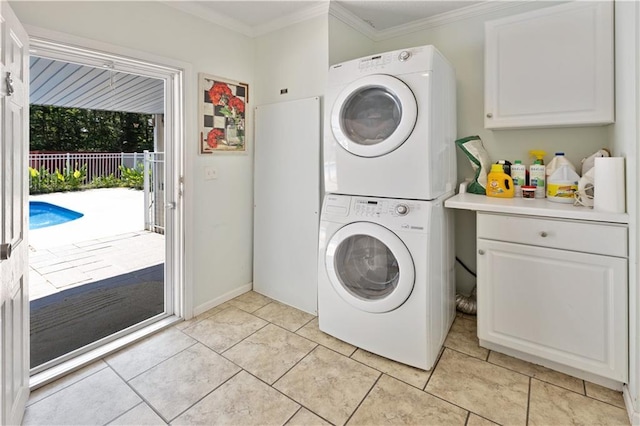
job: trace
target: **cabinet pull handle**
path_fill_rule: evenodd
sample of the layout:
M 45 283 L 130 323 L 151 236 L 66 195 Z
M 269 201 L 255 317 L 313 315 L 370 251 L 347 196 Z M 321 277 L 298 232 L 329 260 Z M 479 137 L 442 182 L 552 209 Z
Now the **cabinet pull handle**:
M 486 116 L 488 118 L 492 118 L 493 117 L 492 113 L 487 113 Z
M 485 251 L 481 249 L 479 251 L 478 249 L 478 253 L 481 255 L 484 255 L 485 253 Z
M 548 236 L 548 233 L 544 231 L 541 231 L 539 234 L 540 236 L 544 238 Z

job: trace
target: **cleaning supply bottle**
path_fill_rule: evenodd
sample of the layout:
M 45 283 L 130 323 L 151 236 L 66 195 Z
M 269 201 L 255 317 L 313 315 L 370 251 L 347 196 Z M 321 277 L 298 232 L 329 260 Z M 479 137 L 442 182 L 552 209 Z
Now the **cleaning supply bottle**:
M 536 158 L 534 162 L 530 167 L 529 172 L 530 185 L 536 187 L 535 198 L 545 198 L 546 192 L 545 181 L 546 175 L 545 171 L 544 158 L 545 152 L 540 150 L 533 150 L 529 153 Z
M 514 186 L 512 178 L 504 172 L 503 164 L 492 164 L 490 173 L 488 174 L 487 179 L 486 195 L 490 197 L 506 198 L 510 198 L 514 197 Z
M 565 156 L 564 152 L 556 152 L 554 157 L 546 166 L 546 173 L 547 183 L 549 182 L 549 178 L 560 166 L 565 165 L 569 166 L 576 173 L 576 169 L 572 163 Z
M 549 177 L 547 183 L 547 199 L 550 201 L 564 203 L 572 203 L 576 200 L 574 195 L 578 190 L 578 183 L 580 176 L 573 170 L 569 164 L 561 164 Z
M 513 180 L 514 188 L 514 197 L 522 197 L 522 191 L 521 187 L 526 185 L 526 165 L 522 164 L 521 160 L 515 160 L 514 164 L 511 165 L 511 176 Z

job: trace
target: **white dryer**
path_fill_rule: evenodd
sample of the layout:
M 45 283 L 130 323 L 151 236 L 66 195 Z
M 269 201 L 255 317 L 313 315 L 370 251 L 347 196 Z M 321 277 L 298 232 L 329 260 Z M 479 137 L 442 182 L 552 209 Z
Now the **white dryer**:
M 325 193 L 353 194 L 408 199 L 431 200 L 453 190 L 456 182 L 456 106 L 455 73 L 448 61 L 431 45 L 383 53 L 330 66 L 325 104 L 324 159 Z
M 327 194 L 323 204 L 320 227 L 318 274 L 318 304 L 319 326 L 321 330 L 337 338 L 371 352 L 427 371 L 433 366 L 455 315 L 453 228 L 452 212 L 442 206 L 446 197 L 433 201 L 403 200 Z

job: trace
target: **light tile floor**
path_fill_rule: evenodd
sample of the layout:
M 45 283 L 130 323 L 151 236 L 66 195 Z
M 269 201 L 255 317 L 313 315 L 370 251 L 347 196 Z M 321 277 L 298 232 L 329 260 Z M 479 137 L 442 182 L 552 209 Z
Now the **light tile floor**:
M 628 419 L 620 393 L 538 366 L 478 347 L 475 318 L 458 314 L 436 366 L 429 372 L 409 367 L 369 353 L 319 332 L 317 318 L 250 291 L 193 319 L 178 324 L 33 392 L 24 419 L 24 425 L 86 424 L 133 425 L 215 425 L 323 425 L 327 424 L 374 425 L 408 424 L 413 425 L 571 425 L 576 424 L 629 425 Z

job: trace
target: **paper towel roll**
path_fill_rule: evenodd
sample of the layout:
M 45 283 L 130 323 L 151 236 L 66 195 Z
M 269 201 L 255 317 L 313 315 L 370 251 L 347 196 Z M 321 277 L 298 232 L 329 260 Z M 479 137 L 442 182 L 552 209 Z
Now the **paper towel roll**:
M 621 213 L 625 213 L 625 178 L 624 157 L 604 157 L 595 159 L 594 167 L 595 171 L 594 182 L 594 210 L 606 212 Z

